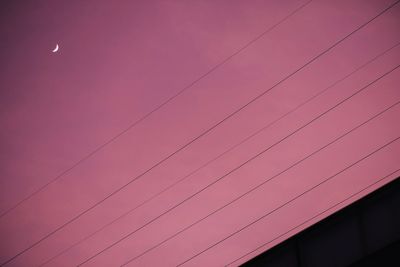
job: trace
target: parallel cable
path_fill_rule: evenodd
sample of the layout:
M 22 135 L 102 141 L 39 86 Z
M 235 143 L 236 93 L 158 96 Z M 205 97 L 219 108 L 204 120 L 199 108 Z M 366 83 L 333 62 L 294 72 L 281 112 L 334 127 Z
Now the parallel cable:
M 400 139 L 400 136 L 399 136 L 382 146 L 370 153 L 353 163 L 349 165 L 337 173 L 325 179 L 319 183 L 311 187 L 305 191 L 293 198 L 276 208 L 260 217 L 256 220 L 237 230 L 221 240 L 217 242 L 186 260 L 177 265 L 177 267 L 182 265 L 188 262 L 205 252 L 214 247 L 233 236 L 253 225 L 263 219 L 269 216 L 275 212 L 281 209 L 287 205 L 298 199 L 307 193 L 311 191 L 337 176 L 342 173 L 366 159 L 383 149 Z M 123 266 L 126 264 L 122 265 Z
M 234 263 L 240 260 L 256 251 L 269 244 L 285 236 L 296 229 L 312 221 L 328 211 L 337 207 L 354 197 L 365 191 L 391 176 L 399 171 L 400 171 L 400 169 L 398 169 L 372 183 L 360 190 L 332 206 L 322 211 L 310 218 L 298 225 L 285 232 L 274 238 L 265 243 L 264 243 L 251 251 L 247 253 L 225 265 L 226 266 L 232 265 Z M 398 176 L 395 180 L 399 179 Z
M 183 93 L 192 87 L 206 77 L 219 68 L 224 65 L 234 57 L 236 56 L 277 27 L 310 3 L 313 0 L 309 0 L 297 8 L 282 19 L 273 25 L 268 28 L 260 34 L 240 48 L 235 52 L 216 65 L 179 91 L 175 94 L 170 97 L 140 118 L 131 124 L 126 128 L 105 142 L 76 162 L 72 166 L 65 170 L 42 186 L 18 202 L 13 206 L 0 214 L 0 218 L 4 216 L 31 198 L 35 195 L 42 191 L 57 180 L 64 176 L 72 170 L 90 158 L 95 154 L 100 151 L 105 147 L 110 144 L 146 119 Z
M 330 51 L 335 47 L 351 36 L 358 31 L 383 14 L 397 4 L 400 0 L 398 0 L 387 7 L 375 16 L 366 22 L 362 24 L 354 30 L 314 57 L 306 63 L 296 70 L 285 77 L 268 89 L 261 93 L 245 104 L 238 109 L 233 112 L 193 139 L 163 159 L 158 162 L 154 165 L 134 178 L 124 185 L 115 190 L 104 198 L 80 213 L 43 237 L 31 245 L 21 251 L 6 261 L 1 264 L 4 265 L 10 262 L 27 251 L 31 249 L 66 226 L 75 221 L 82 216 L 93 209 L 98 206 L 111 197 L 118 193 L 126 187 L 138 179 L 142 177 L 153 169 L 161 164 L 190 145 L 216 128 L 220 125 L 246 108 L 251 104 L 262 98 L 262 97 L 282 83 L 302 70 L 322 56 Z
M 123 218 L 162 194 L 193 175 L 210 164 L 223 156 L 238 147 L 267 129 L 276 123 L 294 112 L 300 108 L 305 105 L 336 85 L 349 77 L 374 61 L 399 45 L 400 43 L 398 43 L 393 46 L 385 50 L 371 59 L 340 79 L 336 81 L 331 85 L 325 88 L 295 107 L 295 108 L 291 110 L 247 137 L 227 150 L 210 160 L 195 170 L 179 179 L 178 180 L 159 192 L 142 202 L 138 205 L 124 213 L 108 223 L 99 228 L 99 229 L 76 242 L 52 257 L 39 265 L 39 267 L 44 266 L 53 260 L 58 257 L 95 235 L 114 223 Z
M 387 111 L 400 103 L 400 100 L 394 104 L 390 106 L 364 122 L 342 135 L 310 154 L 304 158 L 298 161 L 282 171 L 259 184 L 248 191 L 237 197 L 232 200 L 214 211 L 206 216 L 200 219 L 186 227 L 154 246 L 148 249 L 142 253 L 135 257 L 129 260 L 126 264 L 132 261 L 137 259 L 147 253 L 163 244 L 187 230 L 197 224 L 227 207 L 231 205 L 242 198 L 256 190 L 262 186 L 269 182 L 298 165 L 327 147 L 335 143 L 347 135 L 356 130 Z M 101 253 L 97 253 L 96 256 L 97 256 Z M 127 236 L 123 239 L 125 239 L 129 236 Z M 104 250 L 100 252 L 104 252 Z M 112 244 L 115 245 L 116 243 Z
M 279 141 L 268 147 L 259 153 L 255 155 L 246 161 L 201 189 L 194 194 L 186 198 L 180 202 L 135 230 L 126 235 L 108 246 L 94 255 L 79 264 L 78 266 L 82 265 L 124 240 L 158 219 L 165 215 L 212 186 L 248 163 L 263 154 L 269 150 L 273 147 L 287 139 L 325 115 L 329 112 L 361 92 L 377 81 L 384 77 L 399 67 L 399 65 L 379 77 L 367 85 L 358 90 L 354 93 L 319 115 L 304 125 L 294 131 Z M 313 155 L 328 146 L 335 142 L 344 136 L 343 135 L 301 160 L 292 165 L 288 168 L 269 179 L 258 185 L 249 191 L 236 198 L 230 202 L 213 212 L 180 231 L 175 234 L 162 242 L 155 246 L 150 249 L 151 250 L 172 238 L 191 227 L 210 216 L 255 190 L 264 184 L 275 178 Z M 388 108 L 376 115 L 377 116 L 381 115 L 382 113 L 400 103 L 400 101 L 394 104 Z M 368 122 L 369 120 L 353 129 L 349 132 L 344 135 L 347 134 Z M 147 251 L 134 258 L 135 259 L 149 251 L 145 250 Z

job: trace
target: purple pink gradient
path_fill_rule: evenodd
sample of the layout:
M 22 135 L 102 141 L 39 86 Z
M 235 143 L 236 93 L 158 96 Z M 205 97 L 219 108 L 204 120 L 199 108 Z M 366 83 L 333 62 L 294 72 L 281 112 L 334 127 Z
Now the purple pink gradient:
M 0 93 L 1 146 L 0 155 L 0 213 L 4 212 L 64 171 L 92 151 L 231 55 L 261 33 L 304 4 L 304 0 L 274 1 L 46 1 L 2 3 L 0 25 L 2 35 Z M 91 211 L 5 265 L 8 266 L 72 266 L 76 266 L 198 191 L 400 64 L 400 33 L 400 3 L 330 51 L 225 122 Z M 4 262 L 129 181 L 264 91 L 395 2 L 391 0 L 312 1 L 312 2 L 156 112 L 37 194 L 0 218 L 0 263 Z M 220 243 L 216 243 L 297 195 L 400 136 L 400 103 L 344 137 L 256 190 L 133 261 L 127 266 L 175 266 L 183 262 L 188 266 L 220 266 L 229 263 L 399 168 L 400 140 L 394 142 L 285 207 Z M 399 101 L 400 69 L 396 69 L 311 124 L 178 207 L 89 261 L 83 266 L 119 266 L 207 215 Z M 53 257 L 195 170 L 385 51 L 389 50 L 352 75 L 242 144 L 188 177 L 167 191 L 57 257 Z M 340 208 L 344 204 L 233 263 L 235 267 Z M 355 200 L 400 175 L 398 171 L 351 200 Z M 57 42 L 60 46 L 59 52 L 51 53 Z M 204 250 L 198 257 L 184 262 Z

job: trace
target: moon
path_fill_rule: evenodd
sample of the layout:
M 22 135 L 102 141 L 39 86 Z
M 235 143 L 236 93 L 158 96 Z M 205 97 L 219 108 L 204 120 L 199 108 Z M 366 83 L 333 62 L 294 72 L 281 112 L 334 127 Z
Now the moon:
M 54 53 L 58 51 L 59 50 L 59 46 L 57 43 L 56 46 L 52 51 Z

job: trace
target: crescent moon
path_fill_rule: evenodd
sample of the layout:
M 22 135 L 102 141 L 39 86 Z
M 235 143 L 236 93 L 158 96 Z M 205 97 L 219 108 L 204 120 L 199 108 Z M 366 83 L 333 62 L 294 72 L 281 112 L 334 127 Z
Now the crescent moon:
M 56 46 L 52 51 L 54 53 L 58 51 L 59 50 L 59 46 L 57 43 Z

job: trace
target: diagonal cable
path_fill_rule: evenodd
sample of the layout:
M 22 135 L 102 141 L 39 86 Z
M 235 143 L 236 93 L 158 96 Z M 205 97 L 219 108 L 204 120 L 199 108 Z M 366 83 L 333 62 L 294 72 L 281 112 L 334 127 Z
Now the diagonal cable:
M 271 87 L 264 91 L 242 106 L 199 135 L 163 159 L 158 162 L 154 165 L 148 169 L 132 179 L 129 182 L 115 190 L 99 201 L 93 205 L 78 214 L 74 217 L 29 246 L 18 253 L 9 259 L 2 263 L 2 265 L 7 264 L 27 251 L 31 249 L 46 239 L 76 220 L 93 209 L 101 204 L 125 188 L 138 179 L 142 177 L 147 173 L 187 147 L 202 137 L 206 135 L 214 129 L 252 104 L 260 99 L 270 91 L 311 64 L 319 58 L 327 53 L 342 42 L 367 25 L 383 14 L 397 4 L 400 0 L 398 0 L 390 5 L 375 16 L 366 22 L 362 24 L 354 30 L 314 57 L 299 68 L 282 79 Z
M 319 149 L 310 154 L 306 157 L 298 161 L 282 171 L 254 187 L 252 189 L 237 197 L 221 207 L 215 210 L 211 213 L 188 226 L 154 246 L 148 249 L 142 253 L 126 262 L 125 264 L 137 259 L 147 253 L 165 243 L 185 231 L 204 220 L 234 203 L 247 195 L 252 192 L 274 179 L 298 165 L 327 147 L 335 143 L 340 140 L 347 135 L 354 131 L 358 129 L 372 120 L 380 116 L 387 111 L 400 103 L 400 100 L 394 104 L 390 106 L 364 122 L 325 145 Z
M 258 250 L 267 245 L 285 236 L 296 229 L 310 222 L 319 217 L 323 214 L 339 206 L 354 197 L 367 190 L 396 173 L 400 170 L 400 169 L 396 169 L 396 170 L 385 176 L 379 179 L 360 190 L 352 194 L 346 198 L 332 206 L 329 207 L 310 218 L 298 225 L 294 227 L 274 238 L 265 243 L 264 243 L 251 251 L 247 253 L 225 265 L 226 266 L 232 265 L 234 263 L 253 253 Z M 399 179 L 399 177 L 395 179 L 395 180 Z
M 190 261 L 196 257 L 207 251 L 233 236 L 253 225 L 263 219 L 267 217 L 286 206 L 306 194 L 330 180 L 351 168 L 366 159 L 397 141 L 400 137 L 397 137 L 370 153 L 353 163 L 349 165 L 337 173 L 325 179 L 319 183 L 311 187 L 305 191 L 293 198 L 271 211 L 265 214 L 249 224 L 232 233 L 223 239 L 215 243 L 211 246 L 205 249 L 176 266 L 181 266 Z
M 2 213 L 0 214 L 0 218 L 6 215 L 13 210 L 46 188 L 78 166 L 83 163 L 94 155 L 126 133 L 156 112 L 183 93 L 191 88 L 206 77 L 219 68 L 224 65 L 234 57 L 242 52 L 274 29 L 309 4 L 313 0 L 309 0 L 297 8 L 282 19 L 270 27 L 240 48 L 235 52 L 213 67 L 205 73 L 176 93 L 157 106 L 152 110 L 131 124 L 123 130 L 105 142 L 76 162 L 72 166 L 65 170 L 42 186 L 30 194 Z
M 73 248 L 82 243 L 103 230 L 136 210 L 175 186 L 193 175 L 210 164 L 223 156 L 246 142 L 264 131 L 269 128 L 276 123 L 294 112 L 300 108 L 318 97 L 336 85 L 349 77 L 374 61 L 387 53 L 399 45 L 400 43 L 398 43 L 393 46 L 380 53 L 363 64 L 342 78 L 336 81 L 331 85 L 325 88 L 312 96 L 305 101 L 298 105 L 294 108 L 270 123 L 231 147 L 227 150 L 210 160 L 198 168 L 186 175 L 179 179 L 175 182 L 168 186 L 164 189 L 124 213 L 108 223 L 104 225 L 94 232 L 86 236 L 68 247 L 39 265 L 39 267 L 44 266 L 56 258 L 64 254 Z

